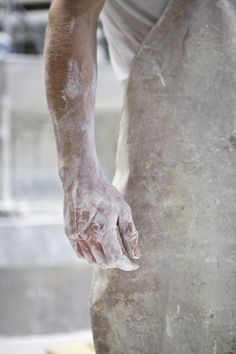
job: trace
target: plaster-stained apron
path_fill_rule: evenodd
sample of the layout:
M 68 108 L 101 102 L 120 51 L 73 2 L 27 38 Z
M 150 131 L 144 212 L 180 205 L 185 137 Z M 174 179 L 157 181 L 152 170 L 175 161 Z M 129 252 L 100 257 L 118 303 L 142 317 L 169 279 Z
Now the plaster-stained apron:
M 236 163 L 236 0 L 171 0 L 161 18 L 145 40 L 132 65 L 122 116 L 115 184 L 132 207 L 136 226 L 140 233 L 142 250 L 141 268 L 135 272 L 125 272 L 117 270 L 96 270 L 91 295 L 91 314 L 97 354 L 236 354 Z

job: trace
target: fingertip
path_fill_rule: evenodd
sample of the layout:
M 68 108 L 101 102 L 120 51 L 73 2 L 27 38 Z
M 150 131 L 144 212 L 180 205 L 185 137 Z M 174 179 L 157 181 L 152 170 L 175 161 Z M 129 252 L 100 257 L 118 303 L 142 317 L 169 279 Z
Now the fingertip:
M 140 246 L 139 248 L 138 244 L 134 250 L 133 255 L 134 253 L 134 258 L 136 259 L 140 259 L 141 257 L 142 256 Z
M 120 270 L 127 271 L 133 271 L 139 269 L 139 265 L 131 260 L 125 255 L 123 255 L 123 257 L 116 262 L 116 267 L 120 269 Z
M 138 234 L 139 233 L 135 233 L 130 239 L 125 239 L 123 240 L 124 244 L 124 246 L 130 258 L 135 259 L 135 260 L 140 258 L 141 257 L 141 253 L 139 245 Z

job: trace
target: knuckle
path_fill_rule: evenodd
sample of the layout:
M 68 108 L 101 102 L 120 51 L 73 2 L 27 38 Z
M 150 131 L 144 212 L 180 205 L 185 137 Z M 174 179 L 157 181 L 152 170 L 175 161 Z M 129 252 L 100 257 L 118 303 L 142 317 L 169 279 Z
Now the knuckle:
M 96 222 L 93 222 L 83 231 L 82 236 L 87 242 L 97 242 L 100 236 L 101 236 L 105 233 L 103 232 L 104 228 L 104 225 Z
M 86 207 L 82 207 L 80 206 L 76 208 L 76 217 L 77 221 L 80 221 L 85 222 L 89 221 L 89 220 L 91 216 L 91 211 Z
M 93 232 L 98 233 L 104 229 L 104 223 L 100 222 L 102 223 L 96 222 L 92 222 L 90 227 L 92 231 L 95 231 Z
M 81 220 L 84 221 L 89 221 L 90 217 L 90 213 L 91 215 L 90 211 L 85 209 L 86 210 L 82 210 L 81 213 Z

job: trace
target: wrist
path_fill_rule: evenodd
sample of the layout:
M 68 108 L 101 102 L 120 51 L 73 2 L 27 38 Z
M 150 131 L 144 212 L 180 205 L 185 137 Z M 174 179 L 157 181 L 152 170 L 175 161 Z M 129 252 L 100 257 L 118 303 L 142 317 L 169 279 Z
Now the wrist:
M 86 151 L 83 153 L 72 154 L 64 158 L 60 156 L 58 158 L 58 165 L 59 175 L 64 189 L 68 189 L 72 185 L 75 183 L 90 183 L 89 181 L 96 178 L 98 175 L 98 171 L 100 170 L 98 160 L 95 152 L 90 151 Z

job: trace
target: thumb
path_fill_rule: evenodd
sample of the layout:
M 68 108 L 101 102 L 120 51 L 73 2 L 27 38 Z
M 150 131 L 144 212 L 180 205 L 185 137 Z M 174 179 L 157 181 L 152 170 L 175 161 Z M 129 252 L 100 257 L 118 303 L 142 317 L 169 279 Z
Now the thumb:
M 139 246 L 139 235 L 134 223 L 131 210 L 129 206 L 128 210 L 127 208 L 122 208 L 119 213 L 118 220 L 117 225 L 118 223 L 118 227 L 123 244 L 124 247 L 128 254 L 131 259 L 139 259 L 141 255 L 140 249 Z

